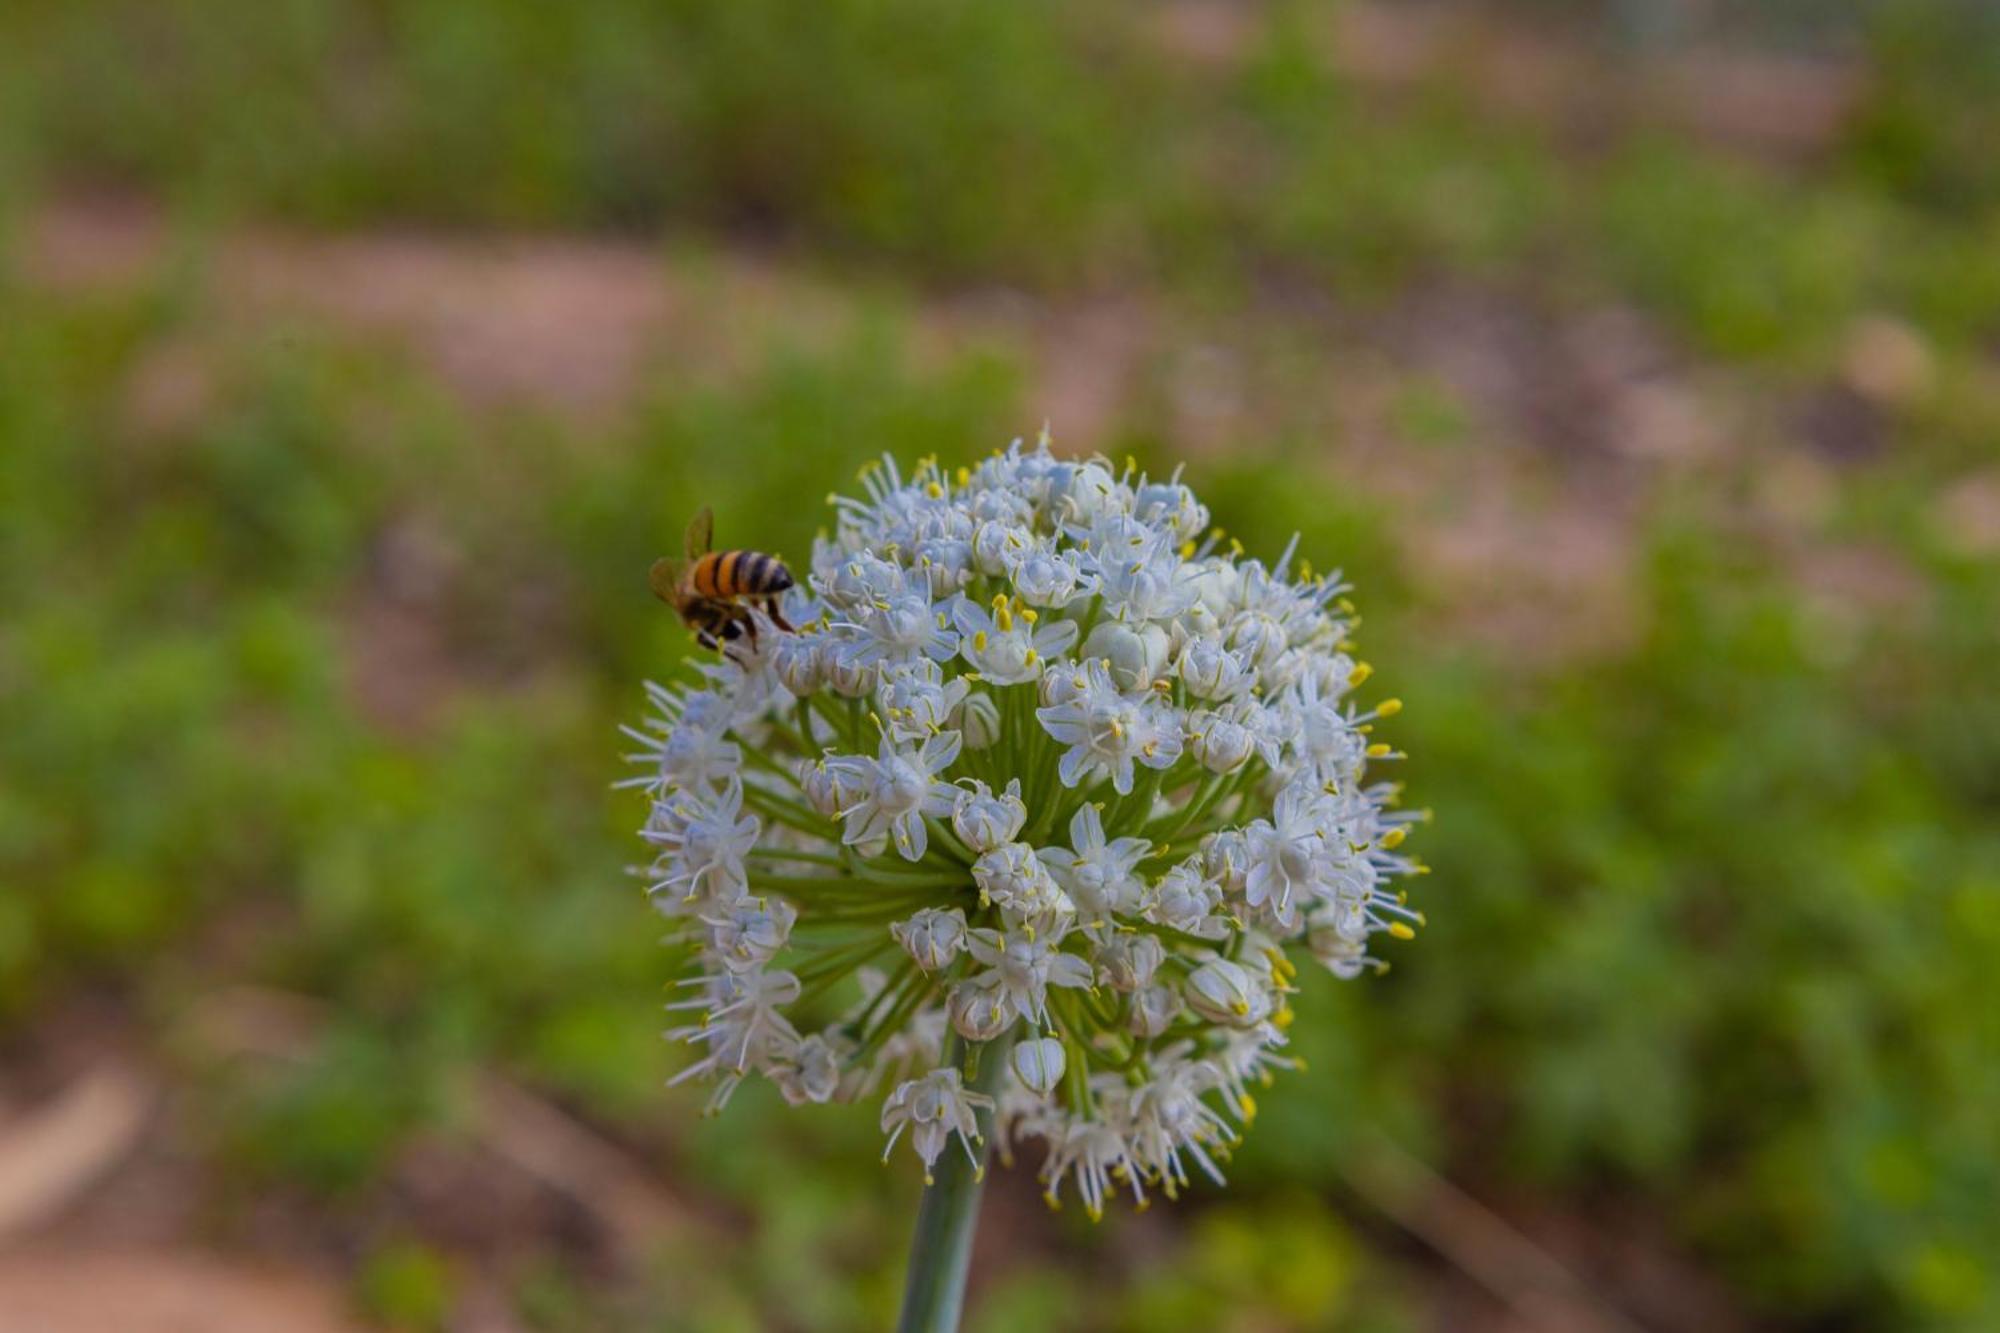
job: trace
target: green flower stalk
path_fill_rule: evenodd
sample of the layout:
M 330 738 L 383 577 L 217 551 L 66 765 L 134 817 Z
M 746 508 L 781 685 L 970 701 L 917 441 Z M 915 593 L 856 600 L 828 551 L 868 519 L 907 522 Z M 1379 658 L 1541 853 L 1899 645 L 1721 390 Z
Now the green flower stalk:
M 1352 655 L 1353 610 L 1341 580 L 1294 567 L 1292 546 L 1267 566 L 1224 538 L 1186 485 L 1051 455 L 1044 440 L 951 472 L 926 459 L 906 482 L 892 460 L 863 472 L 864 497 L 835 499 L 836 531 L 816 544 L 808 577 L 783 595 L 783 629 L 761 612 L 695 690 L 649 687 L 656 714 L 642 730 L 649 893 L 700 961 L 680 1008 L 696 1019 L 672 1032 L 697 1050 L 681 1078 L 709 1080 L 717 1110 L 746 1076 L 767 1077 L 794 1104 L 880 1096 L 886 1154 L 908 1141 L 928 1182 L 903 1327 L 941 1330 L 954 1325 L 987 1147 L 1041 1142 L 1040 1173 L 1051 1206 L 1071 1187 L 1094 1219 L 1113 1193 L 1177 1195 L 1196 1171 L 1214 1180 L 1256 1110 L 1250 1089 L 1297 1062 L 1286 1053 L 1297 951 L 1346 979 L 1383 966 L 1369 951 L 1379 935 L 1408 939 L 1422 919 L 1393 885 L 1423 868 L 1400 849 L 1412 821 L 1376 770 L 1401 758 L 1375 731 L 1400 705 L 1355 701 L 1370 669 Z

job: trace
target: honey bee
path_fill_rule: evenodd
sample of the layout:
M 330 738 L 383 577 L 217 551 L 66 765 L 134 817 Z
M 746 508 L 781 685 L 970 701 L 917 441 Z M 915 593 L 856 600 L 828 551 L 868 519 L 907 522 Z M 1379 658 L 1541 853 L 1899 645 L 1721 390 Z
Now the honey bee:
M 779 611 L 779 597 L 796 582 L 787 567 L 775 556 L 747 550 L 712 551 L 713 514 L 706 506 L 691 520 L 685 535 L 685 559 L 663 558 L 653 564 L 648 581 L 655 595 L 675 609 L 704 647 L 715 649 L 748 633 L 753 643 L 757 632 L 751 606 L 759 606 L 778 629 L 792 630 Z

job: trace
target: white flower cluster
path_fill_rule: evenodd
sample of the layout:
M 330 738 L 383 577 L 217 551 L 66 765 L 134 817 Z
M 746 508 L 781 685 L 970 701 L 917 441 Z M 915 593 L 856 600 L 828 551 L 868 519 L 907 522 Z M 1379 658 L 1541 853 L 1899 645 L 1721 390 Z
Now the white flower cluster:
M 1211 1176 L 1255 1110 L 1248 1088 L 1284 1066 L 1296 944 L 1344 979 L 1377 965 L 1367 951 L 1377 933 L 1408 939 L 1420 918 L 1391 884 L 1422 867 L 1398 850 L 1413 815 L 1394 811 L 1395 784 L 1369 780 L 1370 766 L 1398 756 L 1372 732 L 1396 701 L 1363 708 L 1350 698 L 1369 670 L 1350 655 L 1353 617 L 1338 579 L 1291 573 L 1292 550 L 1267 567 L 1209 529 L 1209 512 L 1186 485 L 1052 455 L 1045 440 L 952 472 L 927 459 L 906 482 L 892 460 L 864 471 L 865 499 L 835 498 L 838 525 L 782 608 L 795 634 L 764 621 L 703 670 L 704 688 L 650 690 L 658 713 L 643 731 L 650 894 L 698 955 L 683 1036 L 700 1054 L 683 1076 L 714 1079 L 716 1108 L 747 1073 L 765 1074 L 791 1102 L 855 1098 L 887 1086 L 881 1121 L 892 1145 L 906 1130 L 927 1170 L 955 1136 L 971 1155 L 989 1117 L 1006 1145 L 1041 1138 L 1050 1202 L 1071 1180 L 1093 1217 L 1114 1188 L 1175 1194 L 1194 1166 Z

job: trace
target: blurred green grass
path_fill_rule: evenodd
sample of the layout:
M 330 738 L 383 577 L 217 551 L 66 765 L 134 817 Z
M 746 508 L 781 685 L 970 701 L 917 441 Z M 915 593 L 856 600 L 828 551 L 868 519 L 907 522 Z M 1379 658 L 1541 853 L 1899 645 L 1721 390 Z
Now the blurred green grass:
M 1431 927 L 1379 983 L 1310 986 L 1296 1033 L 1311 1070 L 1270 1095 L 1228 1192 L 1161 1221 L 1173 1259 L 1063 1217 L 983 1299 L 980 1328 L 1411 1327 L 1426 1307 L 1413 1261 L 1372 1243 L 1350 1168 L 1382 1128 L 1478 1192 L 1649 1221 L 1773 1327 L 1990 1327 L 2000 1316 L 2000 1072 L 2000 691 L 2000 571 L 1939 535 L 1939 489 L 1995 455 L 1989 341 L 2000 328 L 2000 174 L 1970 146 L 1996 127 L 1988 71 L 1934 12 L 1905 8 L 1877 33 L 1877 81 L 1827 162 L 1789 175 L 1647 134 L 1581 157 L 1438 88 L 1388 107 L 1332 74 L 1310 41 L 1312 9 L 1280 5 L 1240 62 L 1193 72 L 1166 64 L 1126 10 L 1031 5 L 343 4 L 13 5 L 0 44 L 37 55 L 6 91 L 13 223 L 42 191 L 80 181 L 147 190 L 194 217 L 745 233 L 872 281 L 1155 287 L 1186 309 L 1269 317 L 1273 284 L 1377 308 L 1440 280 L 1485 283 L 1527 304 L 1631 303 L 1760 400 L 1780 402 L 1836 373 L 1853 321 L 1887 310 L 1920 333 L 1938 389 L 1886 423 L 1887 448 L 1841 463 L 1824 537 L 1880 551 L 1914 592 L 1889 612 L 1802 583 L 1786 537 L 1745 521 L 1742 493 L 1782 442 L 1752 438 L 1737 461 L 1652 490 L 1639 511 L 1630 641 L 1552 663 L 1452 629 L 1409 570 L 1408 515 L 1336 473 L 1280 403 L 1264 433 L 1196 460 L 1189 476 L 1253 550 L 1291 534 L 1360 585 L 1370 655 L 1404 698 L 1411 792 L 1440 816 L 1423 837 Z M 540 1327 L 653 1327 L 649 1305 L 699 1327 L 879 1327 L 892 1306 L 911 1181 L 883 1186 L 865 1113 L 793 1113 L 753 1094 L 697 1127 L 650 1008 L 672 971 L 622 870 L 637 812 L 605 792 L 640 680 L 671 669 L 685 638 L 643 593 L 643 570 L 699 502 L 761 547 L 805 551 L 825 494 L 873 454 L 979 453 L 1041 417 L 1008 350 L 940 354 L 894 317 L 862 321 L 830 348 L 770 347 L 721 384 L 666 375 L 615 425 L 471 411 L 422 364 L 343 329 L 224 341 L 210 402 L 163 434 L 136 429 L 122 404 L 149 353 L 204 332 L 208 312 L 169 276 L 124 295 L 68 295 L 0 279 L 0 936 L 0 1021 L 21 1034 L 79 994 L 109 993 L 164 1045 L 190 1002 L 229 983 L 264 984 L 324 1001 L 328 1025 L 282 1070 L 188 1067 L 208 1164 L 237 1190 L 295 1190 L 359 1236 L 358 1299 L 388 1322 L 437 1325 L 460 1276 L 448 1241 L 379 1225 L 383 1182 L 403 1153 L 459 1120 L 465 1070 L 499 1068 L 662 1154 L 679 1180 L 757 1220 L 737 1254 L 671 1254 L 630 1292 L 606 1291 L 556 1246 L 513 1297 Z M 1170 467 L 1183 444 L 1144 404 L 1123 404 L 1101 446 Z M 1424 448 L 1477 449 L 1452 400 L 1413 382 L 1403 411 Z

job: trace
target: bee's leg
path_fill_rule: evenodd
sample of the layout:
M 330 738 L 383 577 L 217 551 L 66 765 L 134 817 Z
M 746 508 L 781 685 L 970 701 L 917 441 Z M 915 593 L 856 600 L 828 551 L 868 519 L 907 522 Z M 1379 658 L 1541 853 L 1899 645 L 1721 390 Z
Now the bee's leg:
M 714 650 L 719 647 L 718 639 L 709 628 L 705 627 L 696 630 L 695 637 L 699 645 L 705 649 Z
M 788 633 L 795 633 L 794 627 L 789 624 L 783 616 L 779 607 L 779 598 L 775 597 L 766 598 L 763 604 L 764 609 L 775 628 Z
M 720 631 L 721 637 L 727 646 L 723 647 L 722 652 L 724 656 L 741 668 L 748 670 L 748 663 L 745 657 L 734 651 L 734 647 L 743 636 L 744 622 L 733 618 L 723 623 Z

